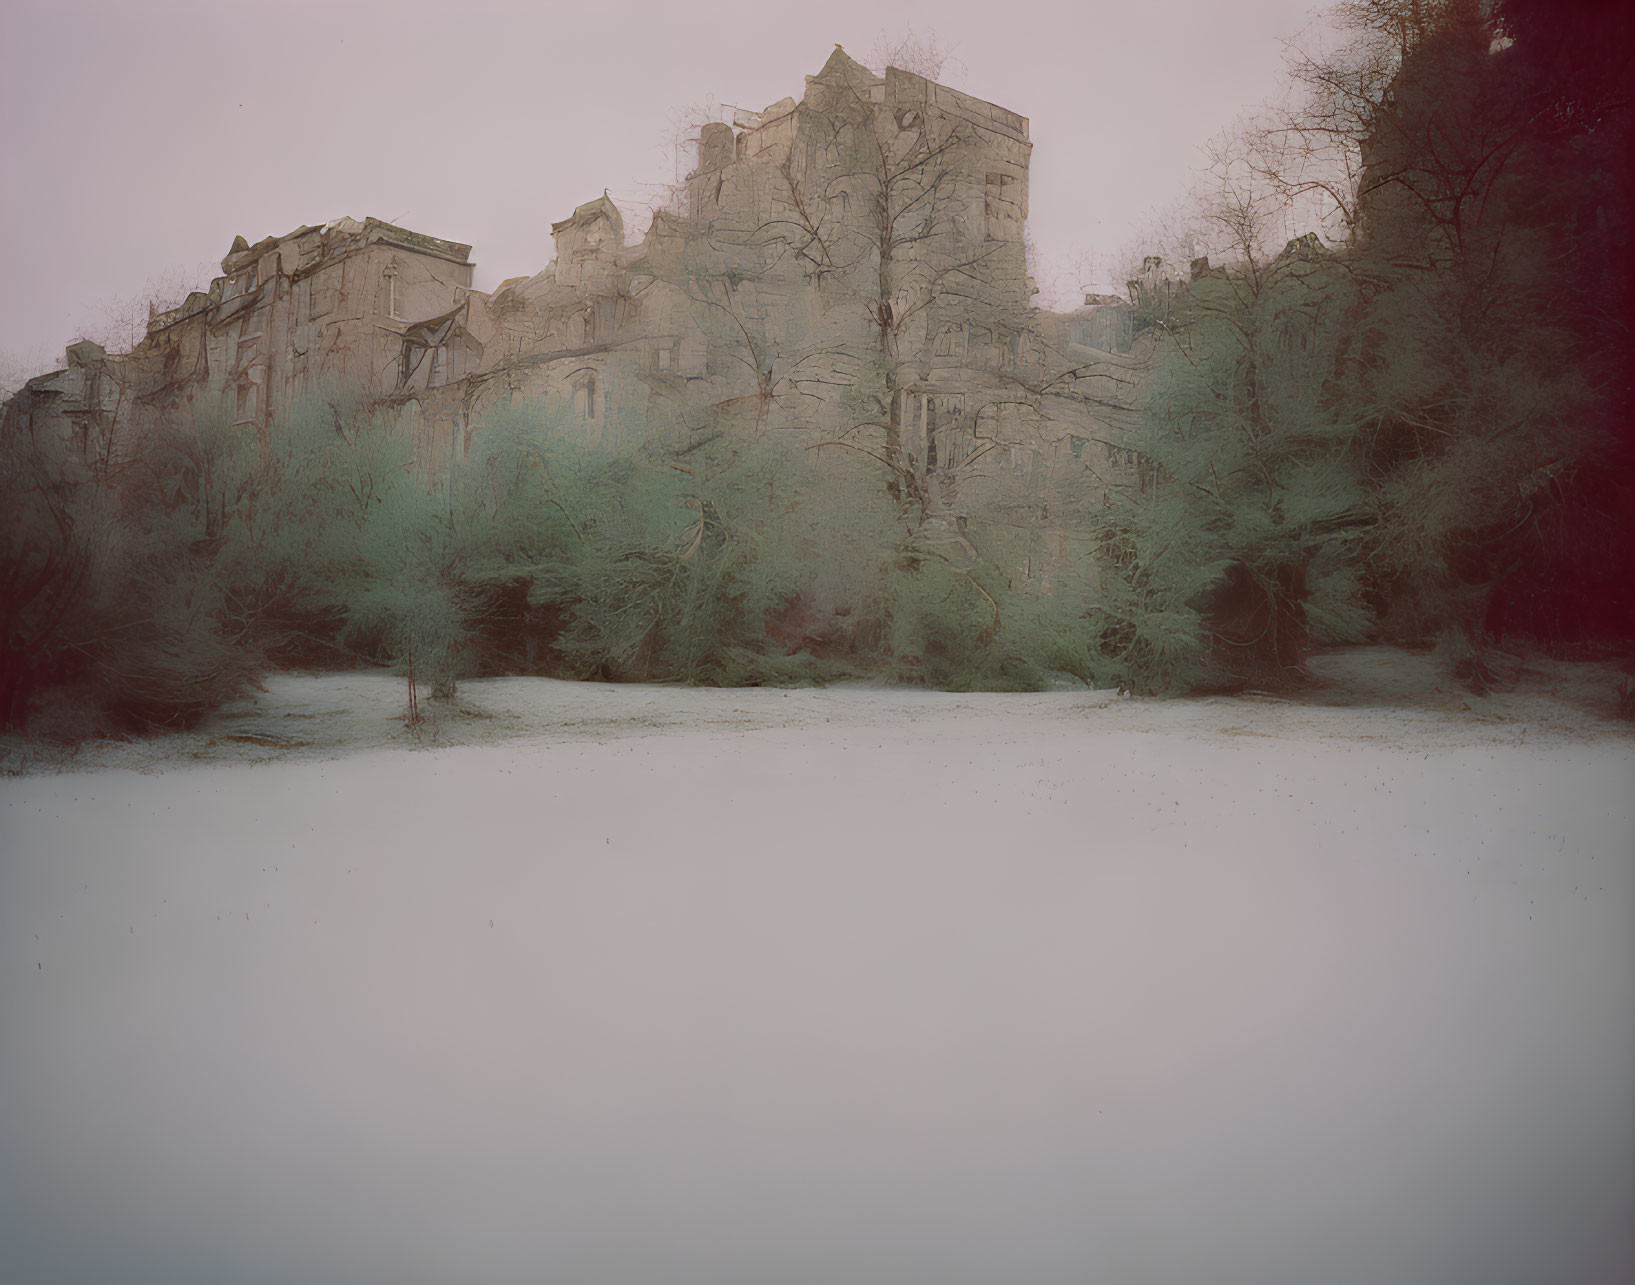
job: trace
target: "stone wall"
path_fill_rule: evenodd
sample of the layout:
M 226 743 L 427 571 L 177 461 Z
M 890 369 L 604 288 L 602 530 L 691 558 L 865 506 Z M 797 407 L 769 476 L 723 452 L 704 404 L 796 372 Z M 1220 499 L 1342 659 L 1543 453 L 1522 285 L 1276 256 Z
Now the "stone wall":
M 1127 311 L 1102 300 L 1066 317 L 1033 310 L 1024 243 L 1031 144 L 1025 117 L 895 68 L 877 77 L 837 48 L 801 94 L 702 128 L 678 211 L 657 214 L 642 242 L 626 245 L 623 215 L 605 193 L 551 226 L 556 256 L 540 273 L 474 292 L 469 247 L 378 221 L 343 219 L 250 244 L 237 238 L 209 290 L 150 320 L 146 339 L 129 355 L 70 349 L 66 369 L 31 381 L 8 408 L 8 423 L 88 443 L 99 434 L 137 443 L 144 423 L 162 415 L 203 414 L 263 437 L 301 397 L 342 385 L 398 411 L 419 463 L 433 471 L 456 464 L 495 407 L 523 403 L 582 424 L 588 441 L 624 451 L 646 442 L 683 446 L 708 432 L 788 433 L 805 445 L 864 449 L 887 462 L 908 517 L 933 529 L 965 529 L 968 520 L 1061 536 L 1051 525 L 1109 476 L 1109 458 L 1084 444 L 1105 441 L 1120 398 L 1134 404 Z

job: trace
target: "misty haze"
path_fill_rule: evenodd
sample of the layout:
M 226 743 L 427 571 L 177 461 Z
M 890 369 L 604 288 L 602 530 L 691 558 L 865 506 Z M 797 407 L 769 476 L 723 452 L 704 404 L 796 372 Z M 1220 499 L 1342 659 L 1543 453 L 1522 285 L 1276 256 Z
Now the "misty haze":
M 679 1282 L 1622 1285 L 1635 1277 L 1635 391 L 1631 16 L 1600 0 L 1557 14 L 1539 0 L 1048 8 L 585 9 L 287 4 L 271 16 L 174 0 L 134 11 L 25 4 L 0 19 L 18 64 L 5 84 L 9 243 L 0 371 L 0 1280 L 26 1282 Z

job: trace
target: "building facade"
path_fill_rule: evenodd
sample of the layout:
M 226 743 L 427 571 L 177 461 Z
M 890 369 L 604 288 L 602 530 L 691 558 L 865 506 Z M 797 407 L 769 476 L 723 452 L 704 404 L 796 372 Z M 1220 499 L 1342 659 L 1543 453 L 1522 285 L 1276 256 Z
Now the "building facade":
M 457 466 L 497 407 L 521 405 L 581 425 L 588 442 L 611 449 L 678 448 L 709 433 L 780 434 L 816 450 L 858 448 L 883 461 L 907 515 L 961 543 L 972 523 L 1044 533 L 1093 498 L 1108 472 L 1107 425 L 1134 386 L 1128 304 L 1098 297 L 1069 317 L 1034 310 L 1024 242 L 1031 147 L 1027 118 L 900 69 L 876 76 L 837 48 L 801 94 L 701 127 L 694 169 L 639 242 L 627 243 L 622 213 L 604 192 L 552 226 L 555 258 L 537 275 L 474 291 L 470 247 L 372 220 L 341 219 L 251 244 L 236 238 L 209 289 L 150 319 L 145 340 L 129 354 L 109 355 L 85 343 L 70 349 L 63 370 L 31 380 L 6 411 L 10 424 L 77 440 L 87 450 L 100 436 L 139 444 L 144 424 L 165 416 L 209 414 L 263 440 L 300 399 L 343 385 L 396 415 L 428 472 Z

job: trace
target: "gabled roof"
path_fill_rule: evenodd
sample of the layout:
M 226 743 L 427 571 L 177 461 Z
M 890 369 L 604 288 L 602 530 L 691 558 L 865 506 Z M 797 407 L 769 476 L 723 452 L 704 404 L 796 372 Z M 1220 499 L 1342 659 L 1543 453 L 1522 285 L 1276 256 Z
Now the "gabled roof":
M 578 206 L 569 218 L 552 224 L 551 230 L 554 237 L 572 226 L 585 226 L 600 218 L 606 219 L 620 236 L 622 241 L 623 219 L 618 209 L 605 191 L 601 197 Z
M 320 226 L 304 225 L 283 236 L 267 236 L 251 246 L 243 236 L 236 236 L 222 263 L 223 272 L 231 272 L 243 266 L 252 258 L 312 233 L 318 233 L 327 245 L 333 242 L 340 245 L 343 253 L 350 253 L 364 243 L 386 243 L 413 253 L 431 255 L 462 265 L 470 262 L 470 245 L 416 232 L 375 217 L 369 217 L 360 223 L 346 215 Z M 362 242 L 355 240 L 361 234 Z
M 821 70 L 811 79 L 832 81 L 841 80 L 860 91 L 865 91 L 879 80 L 865 67 L 849 56 L 837 42 L 833 51 Z

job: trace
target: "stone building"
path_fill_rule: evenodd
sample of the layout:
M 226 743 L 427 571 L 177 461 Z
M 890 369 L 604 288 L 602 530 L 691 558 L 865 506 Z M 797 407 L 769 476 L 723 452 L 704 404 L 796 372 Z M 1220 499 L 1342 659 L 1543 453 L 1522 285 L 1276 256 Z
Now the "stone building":
M 471 289 L 470 247 L 408 231 L 375 219 L 342 219 L 250 244 L 236 237 L 208 291 L 192 293 L 178 308 L 150 315 L 145 339 L 129 354 L 110 355 L 84 341 L 69 348 L 67 369 L 30 380 L 8 409 L 11 425 L 51 433 L 96 454 L 98 441 L 117 454 L 140 449 L 148 430 L 161 418 L 206 417 L 263 438 L 301 397 L 333 387 L 350 387 L 372 397 L 400 397 L 457 381 L 479 367 L 482 351 L 460 324 Z
M 150 319 L 146 339 L 129 355 L 70 348 L 66 369 L 31 381 L 8 408 L 8 421 L 90 442 L 100 434 L 139 443 L 144 420 L 180 413 L 209 414 L 263 438 L 298 399 L 343 384 L 398 415 L 420 465 L 431 471 L 456 466 L 496 407 L 517 404 L 582 425 L 588 441 L 615 450 L 685 445 L 708 433 L 781 434 L 820 451 L 856 448 L 886 462 L 894 492 L 930 537 L 966 546 L 983 530 L 1021 532 L 1034 546 L 1065 547 L 1057 525 L 1092 501 L 1106 470 L 1106 422 L 1133 388 L 1128 307 L 1098 298 L 1067 318 L 1034 310 L 1024 242 L 1031 145 L 1026 117 L 896 68 L 874 75 L 837 48 L 801 94 L 701 127 L 695 168 L 640 242 L 627 244 L 622 214 L 605 193 L 553 225 L 554 260 L 536 275 L 473 291 L 470 247 L 372 220 L 341 219 L 251 244 L 235 239 L 211 288 Z

